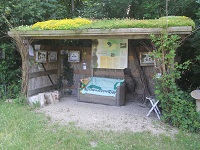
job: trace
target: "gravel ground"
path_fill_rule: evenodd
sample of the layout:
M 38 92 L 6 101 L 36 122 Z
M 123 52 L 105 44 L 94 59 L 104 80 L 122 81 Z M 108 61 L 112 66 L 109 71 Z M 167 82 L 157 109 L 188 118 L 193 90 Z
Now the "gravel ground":
M 53 122 L 58 122 L 64 125 L 71 123 L 75 124 L 75 126 L 85 129 L 91 130 L 122 131 L 129 131 L 136 132 L 149 131 L 154 134 L 158 134 L 162 133 L 167 134 L 173 134 L 177 132 L 177 130 L 173 128 L 168 126 L 160 121 L 156 116 L 154 112 L 150 114 L 147 118 L 146 115 L 151 108 L 146 107 L 140 103 L 129 102 L 124 106 L 119 107 L 117 106 L 110 106 L 98 104 L 86 103 L 76 101 L 76 97 L 66 97 L 61 99 L 59 103 L 55 104 L 48 105 L 44 107 L 39 109 L 39 112 L 43 112 L 52 119 Z

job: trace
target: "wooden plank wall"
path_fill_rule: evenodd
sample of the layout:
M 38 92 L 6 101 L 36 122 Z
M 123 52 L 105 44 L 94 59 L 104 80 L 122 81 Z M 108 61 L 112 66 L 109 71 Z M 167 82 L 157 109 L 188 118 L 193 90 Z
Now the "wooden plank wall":
M 41 63 L 39 63 L 35 62 L 35 56 L 29 58 L 29 78 L 28 91 L 28 95 L 30 96 L 43 92 L 56 89 L 57 86 L 56 86 L 58 79 L 58 61 L 56 62 L 51 62 L 43 63 L 45 70 L 43 67 Z M 51 51 L 57 51 L 57 48 L 52 46 L 43 45 L 40 49 L 42 50 Z M 51 82 L 49 78 L 50 76 L 51 79 L 53 83 L 53 85 Z M 59 56 L 58 54 L 58 58 L 59 60 Z M 49 76 L 48 78 L 48 74 Z
M 150 92 L 149 94 L 153 96 L 154 94 L 154 83 L 153 78 L 156 71 L 155 67 L 153 66 L 140 66 L 139 61 L 140 60 L 135 58 L 139 58 L 140 51 L 141 52 L 150 52 L 148 51 L 150 50 L 143 46 L 135 47 L 134 46 L 131 39 L 130 41 L 129 39 L 129 53 L 128 68 L 130 68 L 134 79 L 136 82 L 136 88 L 135 93 L 131 93 L 127 92 L 127 97 L 125 98 L 129 101 L 145 101 L 145 86 L 149 87 Z M 145 76 L 148 85 L 144 85 L 143 76 L 144 74 L 144 78 Z M 138 70 L 141 69 L 142 73 Z M 137 54 L 137 56 L 134 56 L 134 54 Z M 133 54 L 133 51 L 137 51 L 135 52 Z M 143 73 L 143 75 L 141 74 Z

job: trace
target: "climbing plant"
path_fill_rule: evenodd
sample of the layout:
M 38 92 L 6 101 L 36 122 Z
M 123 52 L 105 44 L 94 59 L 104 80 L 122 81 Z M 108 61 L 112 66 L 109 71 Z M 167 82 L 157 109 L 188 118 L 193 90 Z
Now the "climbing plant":
M 178 79 L 181 77 L 181 72 L 185 70 L 188 66 L 190 62 L 188 61 L 181 64 L 178 64 L 175 60 L 176 50 L 179 46 L 179 41 L 180 37 L 176 35 L 170 35 L 166 33 L 164 33 L 157 37 L 155 35 L 151 35 L 151 39 L 154 44 L 155 47 L 153 52 L 155 60 L 156 60 L 156 67 L 158 68 L 159 72 L 162 76 L 155 78 L 155 84 L 156 82 L 155 91 L 156 97 L 161 101 L 162 115 L 163 120 L 169 123 L 174 126 L 178 127 L 185 130 L 194 131 L 199 131 L 200 129 L 200 118 L 197 112 L 196 113 L 195 105 L 193 100 L 189 95 L 189 94 L 183 91 L 177 86 L 176 81 Z
M 63 57 L 63 73 L 62 71 L 61 75 L 58 80 L 57 87 L 59 91 L 62 91 L 63 90 L 63 86 L 64 86 L 63 82 L 67 81 L 66 85 L 68 86 L 66 87 L 69 87 L 73 85 L 74 83 L 73 76 L 74 78 L 74 70 L 71 66 L 70 62 L 68 60 L 68 54 L 65 54 Z M 67 88 L 66 88 L 68 96 L 69 95 L 73 94 L 72 93 L 72 90 Z
M 66 79 L 67 81 L 67 85 L 69 86 L 73 85 L 73 81 L 74 83 L 73 78 L 74 74 L 74 70 L 75 69 L 71 68 L 71 65 L 69 61 L 68 60 L 68 55 L 66 55 L 68 54 L 64 55 L 63 64 L 63 79 Z

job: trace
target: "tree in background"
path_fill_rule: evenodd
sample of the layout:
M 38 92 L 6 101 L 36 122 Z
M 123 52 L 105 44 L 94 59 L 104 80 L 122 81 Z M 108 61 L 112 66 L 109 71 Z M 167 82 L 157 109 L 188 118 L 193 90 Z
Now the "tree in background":
M 81 16 L 89 18 L 95 18 L 99 19 L 106 18 L 125 18 L 127 17 L 137 19 L 153 19 L 161 17 L 166 15 L 166 1 L 162 0 L 147 0 L 143 1 L 139 0 L 100 0 L 102 1 L 96 0 L 84 0 L 83 3 L 84 7 L 81 11 L 80 17 Z M 187 0 L 169 0 L 168 3 L 168 15 L 177 15 L 182 16 L 182 15 L 190 17 L 195 20 L 196 15 L 196 11 L 198 8 L 198 6 L 195 1 Z
M 84 8 L 81 11 L 81 16 L 88 18 L 102 19 L 103 18 L 121 18 L 128 17 L 128 13 L 130 8 L 130 4 L 132 0 L 100 0 L 102 1 L 96 0 L 85 0 L 83 4 L 84 4 Z
M 196 9 L 196 12 L 194 16 L 196 15 L 196 17 L 194 17 L 194 19 L 196 23 L 196 30 L 178 50 L 178 52 L 181 57 L 181 62 L 179 63 L 182 63 L 188 60 L 192 61 L 191 62 L 191 64 L 189 67 L 187 71 L 182 72 L 181 79 L 179 80 L 178 81 L 179 86 L 184 90 L 190 91 L 200 88 L 200 79 L 199 81 L 200 73 L 200 33 L 200 10 L 199 5 L 200 7 L 200 1 L 197 1 L 196 5 L 198 9 Z
M 7 89 L 2 89 L 2 86 L 1 86 L 0 93 L 0 97 L 1 99 L 3 95 L 4 97 L 6 92 L 6 94 L 9 94 L 10 98 L 11 98 L 20 91 L 20 84 L 21 70 L 20 65 L 21 67 L 21 61 L 19 53 L 16 51 L 15 50 L 14 45 L 12 45 L 8 43 L 3 43 L 5 44 L 1 44 L 0 47 L 1 50 L 4 51 L 5 55 L 3 59 L 0 59 L 0 85 L 4 85 L 6 85 Z

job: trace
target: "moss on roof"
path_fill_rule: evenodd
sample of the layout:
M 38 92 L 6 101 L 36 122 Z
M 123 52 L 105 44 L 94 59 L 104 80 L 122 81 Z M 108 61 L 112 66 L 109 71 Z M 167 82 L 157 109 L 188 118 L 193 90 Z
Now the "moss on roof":
M 42 22 L 38 22 L 35 24 L 31 26 L 22 26 L 15 28 L 18 30 L 65 30 L 84 29 L 110 29 L 129 28 L 164 28 L 169 27 L 186 26 L 190 26 L 195 27 L 195 24 L 193 20 L 187 17 L 183 16 L 170 16 L 166 17 L 162 17 L 158 19 L 141 20 L 131 19 L 111 19 L 91 20 L 83 18 L 68 19 L 56 20 L 51 20 Z

